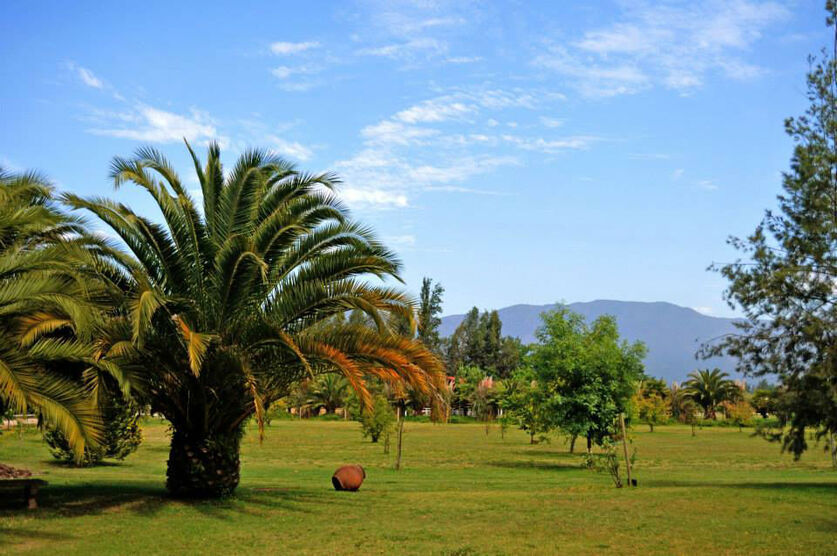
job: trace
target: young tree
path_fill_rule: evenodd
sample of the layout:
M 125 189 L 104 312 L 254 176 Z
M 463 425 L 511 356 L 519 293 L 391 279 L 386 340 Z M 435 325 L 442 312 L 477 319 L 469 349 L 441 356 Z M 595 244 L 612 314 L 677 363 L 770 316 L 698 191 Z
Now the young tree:
M 393 323 L 406 319 L 413 322 L 414 308 L 411 299 L 399 290 L 367 280 L 368 276 L 397 277 L 401 263 L 364 227 L 353 221 L 332 191 L 338 179 L 330 174 L 311 175 L 297 170 L 291 163 L 261 150 L 243 152 L 230 172 L 224 172 L 218 144 L 211 144 L 204 165 L 187 144 L 203 197 L 201 211 L 169 162 L 154 148 L 141 148 L 132 159 L 114 158 L 111 175 L 116 187 L 129 182 L 148 192 L 162 215 L 161 224 L 140 215 L 127 206 L 103 198 L 85 199 L 67 194 L 63 198 L 73 207 L 90 211 L 113 229 L 133 253 L 123 266 L 124 302 L 100 341 L 101 360 L 120 370 L 135 395 L 172 424 L 172 435 L 167 470 L 167 489 L 177 497 L 217 497 L 232 493 L 239 481 L 240 443 L 247 421 L 254 416 L 262 435 L 266 406 L 287 394 L 290 387 L 306 376 L 331 372 L 342 373 L 367 406 L 371 401 L 367 377 L 428 391 L 444 389 L 444 372 L 438 359 L 419 342 L 394 333 Z M 335 327 L 330 319 L 352 309 L 363 311 L 371 324 L 349 322 Z
M 739 331 L 706 350 L 707 355 L 726 353 L 738 358 L 738 370 L 752 376 L 776 375 L 781 388 L 775 409 L 781 428 L 773 437 L 798 458 L 807 448 L 806 428 L 815 430 L 819 439 L 837 433 L 837 290 L 833 285 L 837 276 L 837 4 L 830 0 L 826 4 L 827 24 L 835 29 L 833 52 L 810 60 L 811 67 L 807 78 L 809 106 L 804 115 L 786 120 L 785 129 L 795 143 L 789 171 L 783 174 L 783 193 L 778 196 L 779 211 L 768 211 L 753 233 L 747 238 L 730 238 L 729 243 L 743 254 L 735 263 L 715 267 L 730 282 L 725 294 L 730 306 L 741 308 L 747 320 L 739 325 Z
M 441 347 L 438 329 L 441 324 L 442 301 L 444 290 L 441 284 L 437 283 L 434 285 L 430 278 L 423 278 L 417 314 L 417 324 L 418 338 L 430 349 L 435 353 L 440 353 Z
M 535 373 L 530 369 L 520 368 L 506 382 L 505 390 L 499 406 L 504 410 L 503 419 L 516 425 L 522 430 L 529 434 L 531 444 L 535 444 L 537 438 L 544 439 L 554 425 L 554 413 L 549 405 L 549 398 L 545 389 L 539 388 Z
M 654 428 L 655 424 L 664 423 L 669 417 L 671 403 L 656 392 L 636 396 L 637 415 L 640 420 L 649 425 L 650 432 L 654 433 Z
M 373 443 L 377 443 L 381 437 L 391 434 L 396 418 L 392 407 L 388 399 L 382 394 L 374 395 L 371 407 L 360 413 L 359 418 L 361 428 L 364 438 L 369 438 Z
M 549 406 L 559 427 L 571 436 L 586 437 L 588 454 L 594 443 L 599 444 L 613 433 L 617 416 L 626 410 L 643 371 L 642 363 L 646 350 L 641 341 L 631 344 L 620 340 L 615 319 L 609 316 L 601 316 L 589 326 L 581 316 L 564 307 L 542 314 L 543 323 L 536 333 L 539 342 L 532 347 L 529 363 L 536 375 L 539 387 L 545 390 Z

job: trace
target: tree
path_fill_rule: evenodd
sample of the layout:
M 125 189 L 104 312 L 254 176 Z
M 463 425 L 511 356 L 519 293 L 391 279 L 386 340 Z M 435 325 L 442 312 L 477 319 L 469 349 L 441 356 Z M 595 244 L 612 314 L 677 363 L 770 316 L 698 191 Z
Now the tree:
M 121 279 L 112 270 L 110 258 L 115 254 L 105 241 L 87 234 L 83 221 L 60 212 L 54 200 L 52 186 L 37 173 L 10 174 L 0 169 L 0 398 L 3 406 L 20 413 L 37 412 L 48 425 L 61 431 L 77 461 L 81 461 L 87 448 L 95 448 L 104 433 L 96 401 L 100 375 L 114 371 L 106 363 L 98 361 L 94 335 L 112 301 L 108 283 Z
M 641 341 L 630 344 L 620 339 L 615 319 L 610 316 L 601 316 L 589 326 L 581 316 L 562 306 L 561 308 L 541 314 L 543 325 L 535 332 L 539 342 L 532 346 L 529 363 L 535 373 L 539 387 L 544 389 L 550 411 L 554 412 L 555 423 L 569 435 L 586 437 L 588 454 L 594 443 L 599 444 L 614 432 L 615 421 L 619 414 L 626 411 L 635 387 L 643 372 L 642 360 L 646 350 Z
M 320 409 L 325 409 L 326 413 L 335 413 L 337 408 L 345 407 L 350 388 L 347 380 L 341 375 L 333 373 L 329 373 L 317 377 L 313 382 L 308 392 L 307 405 L 317 413 Z
M 507 381 L 505 390 L 499 406 L 504 410 L 503 419 L 516 425 L 522 430 L 529 434 L 531 444 L 535 444 L 537 436 L 543 440 L 554 425 L 554 419 L 547 401 L 546 391 L 538 386 L 536 375 L 531 369 L 521 367 Z
M 444 342 L 444 348 L 446 364 L 450 373 L 454 374 L 462 367 L 478 367 L 500 378 L 507 378 L 520 364 L 525 350 L 518 338 L 502 337 L 502 324 L 497 311 L 480 313 L 475 306 L 466 315 L 451 337 Z
M 780 390 L 775 411 L 781 427 L 770 438 L 782 441 L 783 447 L 798 457 L 807 449 L 806 429 L 814 429 L 818 438 L 831 437 L 837 430 L 837 291 L 833 286 L 837 271 L 837 4 L 831 0 L 826 3 L 827 24 L 835 29 L 834 51 L 830 55 L 824 51 L 820 59 L 811 58 L 807 82 L 809 106 L 804 115 L 786 120 L 785 129 L 795 143 L 789 171 L 783 174 L 782 193 L 778 197 L 778 211 L 768 211 L 749 238 L 730 238 L 729 243 L 742 253 L 742 257 L 730 264 L 713 266 L 730 282 L 724 295 L 731 307 L 740 308 L 746 316 L 738 331 L 706 349 L 706 355 L 725 353 L 738 357 L 738 371 L 751 376 L 773 375 L 778 378 Z
M 723 402 L 736 400 L 741 395 L 741 390 L 732 380 L 728 379 L 728 374 L 716 368 L 711 371 L 707 369 L 695 371 L 689 374 L 689 379 L 685 384 L 684 395 L 690 398 L 704 410 L 704 419 L 716 420 L 716 409 Z
M 387 436 L 391 434 L 394 423 L 396 419 L 393 412 L 393 409 L 386 397 L 381 394 L 376 394 L 373 398 L 372 406 L 358 416 L 364 438 L 370 438 L 371 442 L 377 443 L 382 436 Z
M 291 386 L 306 376 L 332 372 L 342 373 L 367 407 L 371 402 L 366 377 L 399 384 L 405 382 L 422 391 L 433 392 L 444 387 L 444 375 L 439 360 L 420 343 L 394 334 L 391 323 L 405 318 L 413 323 L 413 302 L 400 290 L 370 282 L 369 276 L 397 278 L 401 263 L 366 228 L 352 221 L 332 191 L 338 180 L 334 175 L 298 172 L 290 162 L 256 149 L 242 153 L 231 172 L 224 173 L 218 144 L 210 144 L 204 165 L 187 143 L 201 191 L 201 211 L 168 161 L 154 148 L 140 148 L 133 159 L 114 158 L 110 173 L 116 187 L 129 182 L 147 191 L 161 212 L 162 224 L 135 213 L 130 207 L 103 198 L 85 199 L 67 193 L 63 199 L 74 208 L 88 210 L 112 228 L 133 254 L 124 263 L 124 302 L 100 341 L 101 359 L 122 370 L 134 396 L 171 422 L 172 432 L 166 484 L 171 494 L 180 497 L 217 497 L 232 493 L 239 481 L 239 447 L 245 424 L 253 416 L 263 435 L 265 408 L 288 393 Z M 352 309 L 364 312 L 372 324 L 347 322 L 336 327 L 330 319 Z
M 777 408 L 777 400 L 779 393 L 775 387 L 763 387 L 754 389 L 750 402 L 752 404 L 753 408 L 762 418 L 766 418 L 771 414 L 775 413 Z
M 670 412 L 670 402 L 659 394 L 655 392 L 638 395 L 636 399 L 637 413 L 640 420 L 649 425 L 650 432 L 654 432 L 654 428 L 655 424 L 664 423 L 668 417 Z
M 83 458 L 79 461 L 73 452 L 64 434 L 58 429 L 49 429 L 44 434 L 44 439 L 49 446 L 52 454 L 56 459 L 80 466 L 87 466 L 99 464 L 105 458 L 122 460 L 137 450 L 143 440 L 139 422 L 141 417 L 139 407 L 133 402 L 117 391 L 108 394 L 106 398 L 100 402 L 99 406 L 102 414 L 103 428 L 103 436 L 101 442 L 97 445 L 85 446 Z
M 727 420 L 738 427 L 740 432 L 743 427 L 751 424 L 754 413 L 753 408 L 748 401 L 742 398 L 740 398 L 734 401 L 726 401 L 722 403 Z
M 430 278 L 424 277 L 422 283 L 417 318 L 417 324 L 418 338 L 430 349 L 435 353 L 440 353 L 440 339 L 438 329 L 442 322 L 440 316 L 442 309 L 442 297 L 444 293 L 444 288 L 438 283 L 434 284 Z

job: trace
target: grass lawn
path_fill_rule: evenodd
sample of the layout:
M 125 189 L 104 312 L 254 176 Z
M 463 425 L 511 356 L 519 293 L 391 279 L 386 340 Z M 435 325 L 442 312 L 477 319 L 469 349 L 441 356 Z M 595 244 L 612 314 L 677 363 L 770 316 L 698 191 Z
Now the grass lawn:
M 733 428 L 706 428 L 693 438 L 685 426 L 658 427 L 652 434 L 644 427 L 634 432 L 639 488 L 616 490 L 607 475 L 583 470 L 579 455 L 569 455 L 563 441 L 530 446 L 524 433 L 509 430 L 504 440 L 496 427 L 486 436 L 484 426 L 407 423 L 405 430 L 405 469 L 392 471 L 392 455 L 382 454 L 382 446 L 363 441 L 357 423 L 274 420 L 261 447 L 254 429 L 244 439 L 241 484 L 234 499 L 212 502 L 188 503 L 166 499 L 163 487 L 167 449 L 167 428 L 161 423 L 147 423 L 142 448 L 124 462 L 90 469 L 76 469 L 55 465 L 38 433 L 0 435 L 0 462 L 42 473 L 49 483 L 39 496 L 41 508 L 30 513 L 7 500 L 0 502 L 0 551 L 53 554 L 168 553 L 179 551 L 218 553 L 315 553 L 515 554 L 572 552 L 663 553 L 837 553 L 837 474 L 820 448 L 814 448 L 796 464 L 776 446 Z M 367 468 L 368 478 L 358 493 L 333 492 L 330 480 L 331 472 L 341 463 L 360 463 Z

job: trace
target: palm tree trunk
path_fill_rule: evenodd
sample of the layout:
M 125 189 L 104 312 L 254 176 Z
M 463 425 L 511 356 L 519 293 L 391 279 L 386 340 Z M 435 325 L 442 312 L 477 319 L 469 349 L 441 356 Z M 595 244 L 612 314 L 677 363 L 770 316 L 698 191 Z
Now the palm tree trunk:
M 240 441 L 243 431 L 243 427 L 238 427 L 235 431 L 212 434 L 208 436 L 197 434 L 177 428 L 173 431 L 168 462 L 166 487 L 171 495 L 178 498 L 217 498 L 229 495 L 234 491 L 239 482 L 240 458 Z

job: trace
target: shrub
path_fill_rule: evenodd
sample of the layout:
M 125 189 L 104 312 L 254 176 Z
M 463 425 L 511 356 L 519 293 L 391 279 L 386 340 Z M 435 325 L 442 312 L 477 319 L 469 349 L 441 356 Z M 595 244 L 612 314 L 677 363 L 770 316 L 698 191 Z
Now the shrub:
M 109 458 L 122 460 L 138 448 L 142 440 L 141 430 L 139 424 L 140 414 L 139 407 L 134 403 L 124 399 L 120 394 L 110 398 L 102 408 L 102 415 L 105 427 L 103 440 L 101 445 L 94 447 L 86 446 L 82 461 L 76 461 L 65 435 L 56 429 L 47 430 L 44 434 L 44 439 L 50 447 L 52 454 L 56 459 L 82 467 L 98 464 L 105 458 Z
M 395 420 L 394 412 L 388 400 L 382 395 L 375 395 L 372 407 L 367 410 L 360 413 L 359 418 L 364 438 L 370 438 L 374 444 L 383 436 L 387 436 L 392 430 Z

